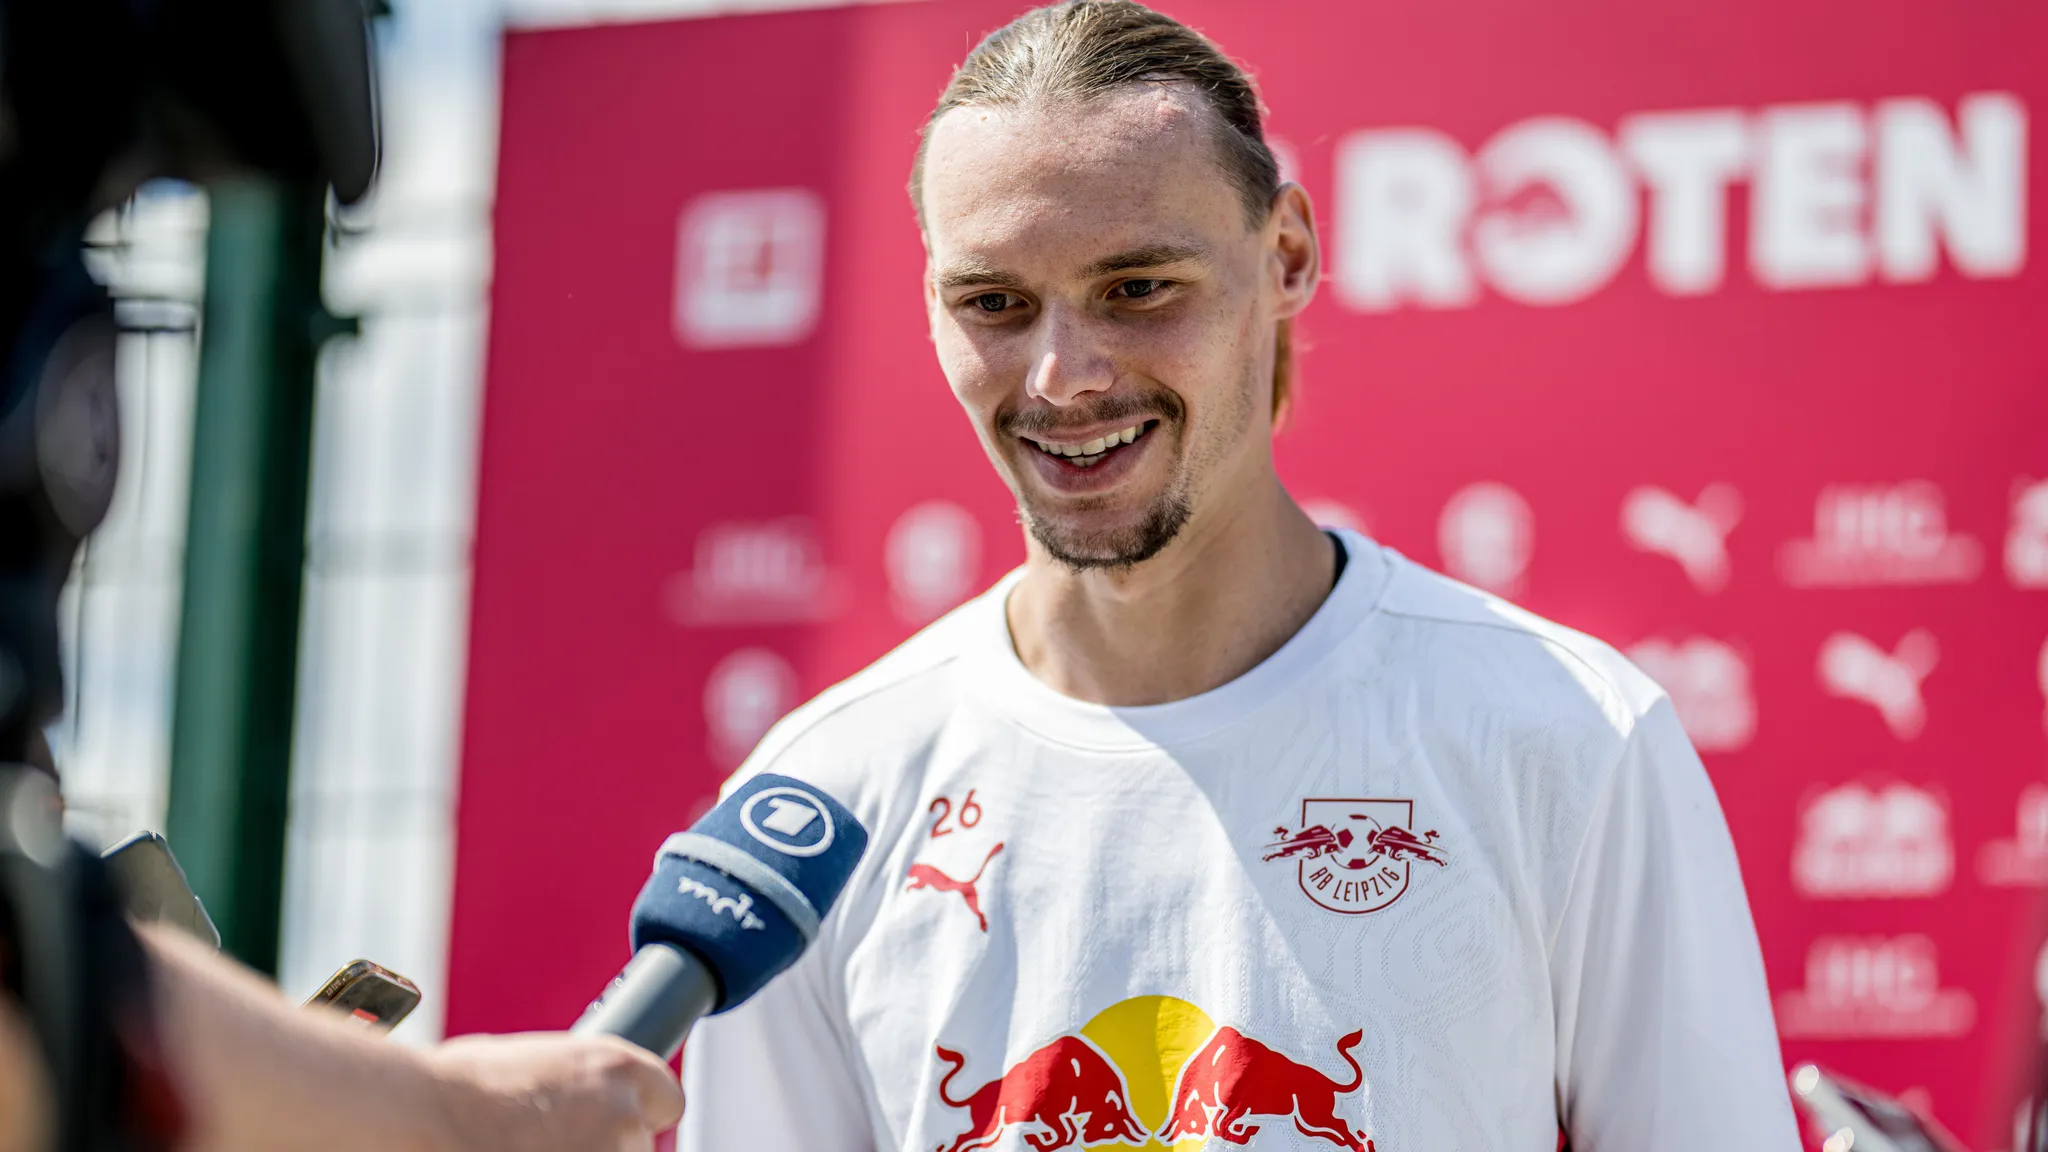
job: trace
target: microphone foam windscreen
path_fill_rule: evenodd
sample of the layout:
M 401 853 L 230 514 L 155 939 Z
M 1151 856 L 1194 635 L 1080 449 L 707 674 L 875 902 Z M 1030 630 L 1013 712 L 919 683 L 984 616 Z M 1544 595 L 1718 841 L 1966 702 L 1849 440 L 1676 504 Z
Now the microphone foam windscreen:
M 739 1005 L 796 960 L 816 935 L 820 921 L 840 895 L 866 848 L 868 833 L 848 810 L 820 789 L 789 777 L 766 773 L 755 776 L 685 832 L 670 836 L 656 859 L 654 873 L 632 909 L 632 945 L 635 950 L 656 942 L 687 948 L 711 966 L 721 985 L 717 1013 Z

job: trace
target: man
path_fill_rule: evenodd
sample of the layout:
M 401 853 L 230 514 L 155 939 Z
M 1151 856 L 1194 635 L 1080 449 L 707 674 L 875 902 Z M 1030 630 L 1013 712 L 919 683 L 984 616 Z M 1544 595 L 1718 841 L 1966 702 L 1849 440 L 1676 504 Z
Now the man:
M 869 852 L 812 951 L 781 982 L 691 1039 L 682 1145 L 703 1152 L 918 1152 L 1103 1145 L 1420 1152 L 1549 1152 L 1565 1138 L 1581 1152 L 1789 1150 L 1797 1146 L 1758 948 L 1730 839 L 1707 777 L 1660 690 L 1606 646 L 1427 572 L 1357 534 L 1320 532 L 1277 481 L 1270 440 L 1288 399 L 1290 321 L 1310 303 L 1320 271 L 1312 207 L 1301 187 L 1279 182 L 1248 80 L 1205 39 L 1126 1 L 1082 2 L 1031 11 L 980 44 L 953 78 L 928 124 L 912 184 L 927 248 L 929 329 L 943 369 L 1027 526 L 1027 564 L 996 587 L 779 724 L 745 767 L 806 778 L 850 804 L 873 833 Z

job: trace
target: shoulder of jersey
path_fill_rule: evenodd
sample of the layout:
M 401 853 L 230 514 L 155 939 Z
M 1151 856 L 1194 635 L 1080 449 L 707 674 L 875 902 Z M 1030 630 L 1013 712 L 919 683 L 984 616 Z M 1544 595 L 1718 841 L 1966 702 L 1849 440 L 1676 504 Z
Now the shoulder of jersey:
M 958 696 L 957 659 L 966 653 L 996 588 L 942 617 L 866 668 L 820 693 L 775 724 L 725 786 L 727 793 L 758 771 L 779 772 L 814 782 L 858 812 L 861 798 L 895 790 L 899 770 L 917 758 L 913 754 L 953 715 Z
M 1396 555 L 1391 558 L 1395 568 L 1379 609 L 1397 635 L 1392 657 L 1446 687 L 1469 684 L 1476 706 L 1522 711 L 1606 727 L 1625 737 L 1639 717 L 1665 696 L 1663 690 L 1610 645 Z

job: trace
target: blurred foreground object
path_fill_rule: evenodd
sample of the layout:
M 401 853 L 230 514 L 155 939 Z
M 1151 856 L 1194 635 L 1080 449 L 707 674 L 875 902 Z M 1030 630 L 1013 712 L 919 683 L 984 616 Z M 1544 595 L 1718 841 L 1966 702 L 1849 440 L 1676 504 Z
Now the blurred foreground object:
M 274 958 L 284 759 L 295 648 L 312 348 L 318 343 L 317 279 L 326 190 L 348 203 L 368 192 L 378 156 L 362 0 L 169 0 L 153 4 L 90 0 L 38 3 L 0 0 L 0 802 L 0 978 L 26 1008 L 49 1072 L 57 1149 L 165 1148 L 177 1137 L 182 1113 L 157 1061 L 143 957 L 101 860 L 61 837 L 61 814 L 40 733 L 62 706 L 55 604 L 82 539 L 100 523 L 112 498 L 118 454 L 114 309 L 81 260 L 87 222 L 153 177 L 217 183 L 210 274 L 234 288 L 209 295 L 195 505 L 188 571 L 184 667 L 195 673 L 180 705 L 181 748 L 222 757 L 204 770 L 183 810 L 211 847 L 201 889 L 254 841 L 274 841 L 269 874 L 220 903 L 261 963 Z M 229 612 L 192 608 L 219 580 L 237 579 L 223 590 L 242 599 Z M 228 672 L 190 654 L 203 643 L 249 665 Z M 282 650 L 283 696 L 250 687 L 246 673 L 275 680 Z M 262 469 L 297 465 L 298 484 L 271 485 Z M 207 739 L 222 730 L 257 731 L 257 739 Z M 251 790 L 243 781 L 266 771 L 277 779 Z M 274 533 L 289 536 L 288 548 L 259 542 Z M 260 799 L 273 786 L 276 816 Z
M 184 931 L 153 923 L 132 931 L 104 861 L 63 837 L 55 774 L 38 733 L 61 707 L 55 603 L 80 541 L 105 516 L 119 447 L 112 374 L 114 313 L 79 259 L 85 223 L 154 176 L 199 180 L 209 188 L 211 219 L 173 768 L 172 832 L 228 946 L 262 969 L 273 965 L 296 648 L 314 352 L 339 326 L 319 305 L 327 196 L 349 203 L 367 192 L 377 158 L 363 11 L 358 0 L 0 3 L 0 351 L 6 371 L 0 421 L 0 754 L 0 977 L 31 1023 L 50 1087 L 4 1066 L 5 1091 L 48 1095 L 57 1150 L 471 1148 L 560 1152 L 597 1147 L 645 1150 L 681 1113 L 681 1091 L 662 1062 L 619 1041 L 558 1036 L 475 1039 L 423 1053 L 384 1043 L 352 1024 L 290 1006 L 271 985 Z
M 358 959 L 343 966 L 306 1002 L 306 1006 L 329 1009 L 381 1034 L 388 1032 L 404 1020 L 420 1003 L 422 995 L 417 985 L 407 978 L 366 959 Z
M 202 903 L 192 891 L 164 836 L 153 832 L 139 832 L 107 848 L 101 855 L 122 895 L 128 917 L 136 923 L 163 922 L 180 929 L 213 949 L 220 947 L 220 937 Z
M 681 1089 L 663 1062 L 617 1039 L 561 1035 L 471 1036 L 422 1051 L 388 1043 L 376 1032 L 323 1012 L 302 1011 L 248 969 L 217 956 L 182 932 L 158 925 L 141 929 L 152 964 L 152 988 L 159 1002 L 167 1053 L 190 1107 L 189 1149 L 213 1152 L 267 1152 L 284 1146 L 309 1152 L 427 1149 L 473 1152 L 582 1152 L 587 1149 L 652 1150 L 655 1132 L 674 1124 L 682 1109 Z
M 159 1052 L 155 1010 L 148 992 L 143 953 L 126 920 L 124 904 L 99 856 L 62 836 L 61 809 L 52 780 L 41 771 L 17 765 L 0 765 L 0 1002 L 21 1004 L 38 1044 L 46 1089 L 18 1080 L 0 1091 L 47 1091 L 43 1108 L 54 1121 L 55 1149 L 170 1149 L 182 1134 L 185 1113 Z
M 1903 1103 L 1878 1091 L 1823 1071 L 1813 1064 L 1802 1064 L 1789 1075 L 1794 1099 L 1828 1134 L 1822 1149 L 1826 1152 L 1965 1152 L 1961 1145 L 1938 1124 Z
M 47 1075 L 41 1064 L 35 1038 L 27 1023 L 6 999 L 0 997 L 0 1152 L 33 1152 L 48 1146 L 50 1122 Z
M 30 3 L 0 1 L 0 365 L 0 642 L 20 681 L 4 693 L 4 758 L 23 761 L 30 734 L 61 707 L 54 602 L 80 539 L 99 523 L 111 498 L 119 443 L 113 395 L 113 315 L 104 292 L 86 273 L 80 254 L 86 223 L 149 179 L 233 180 L 265 189 L 250 198 L 298 203 L 318 237 L 327 186 L 345 203 L 365 195 L 375 172 L 376 137 L 362 0 L 176 0 L 148 5 L 102 0 Z M 216 206 L 215 233 L 233 230 L 234 204 Z M 230 326 L 207 344 L 231 342 Z

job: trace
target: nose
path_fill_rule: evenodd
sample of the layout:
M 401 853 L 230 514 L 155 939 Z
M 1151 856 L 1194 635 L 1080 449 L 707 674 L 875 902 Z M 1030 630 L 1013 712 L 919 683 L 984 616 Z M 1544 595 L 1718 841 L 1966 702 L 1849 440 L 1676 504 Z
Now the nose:
M 1032 364 L 1026 386 L 1027 394 L 1060 407 L 1073 404 L 1088 393 L 1109 391 L 1115 380 L 1113 364 L 1088 318 L 1058 305 L 1047 307 L 1041 316 Z

